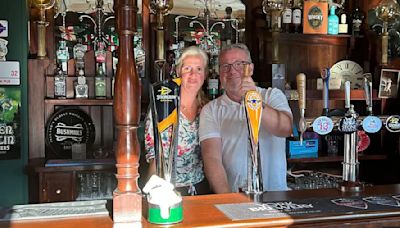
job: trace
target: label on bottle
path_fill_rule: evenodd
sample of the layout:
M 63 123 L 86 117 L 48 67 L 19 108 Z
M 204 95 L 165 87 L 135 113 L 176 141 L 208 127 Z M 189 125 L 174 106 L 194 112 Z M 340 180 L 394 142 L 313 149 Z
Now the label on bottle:
M 339 24 L 339 33 L 343 34 L 347 34 L 348 32 L 348 25 L 346 24 Z
M 308 17 L 307 19 L 309 24 L 313 29 L 317 29 L 322 26 L 323 22 L 323 13 L 321 9 L 317 6 L 313 6 L 309 11 L 307 17 Z
M 358 32 L 360 31 L 361 23 L 362 25 L 362 20 L 360 19 L 353 19 L 352 24 L 353 32 L 357 31 Z
M 290 24 L 292 20 L 292 10 L 289 8 L 285 8 L 287 9 L 284 9 L 282 16 L 282 23 L 285 24 Z
M 95 80 L 95 94 L 96 98 L 105 98 L 106 96 L 106 84 L 105 77 L 96 77 Z
M 75 89 L 76 95 L 75 93 L 77 99 L 78 98 L 88 98 L 88 86 L 85 84 L 79 84 L 77 85 L 76 85 Z
M 54 82 L 54 93 L 55 97 L 66 97 L 66 80 L 64 76 L 57 76 L 59 77 L 55 77 Z
M 208 90 L 210 95 L 217 95 L 218 93 L 219 83 L 218 79 L 208 79 Z
M 301 14 L 302 14 L 300 9 L 294 9 L 293 12 L 293 18 L 292 20 L 293 24 L 301 24 L 302 17 Z

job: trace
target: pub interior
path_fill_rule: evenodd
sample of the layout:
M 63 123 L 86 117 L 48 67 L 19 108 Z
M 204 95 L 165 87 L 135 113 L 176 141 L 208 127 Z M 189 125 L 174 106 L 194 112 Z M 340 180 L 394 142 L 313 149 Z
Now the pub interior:
M 400 4 L 396 0 L 125 0 L 20 0 L 13 2 L 1 1 L 0 14 L 0 156 L 0 227 L 268 227 L 340 227 L 400 227 L 400 108 L 399 101 L 400 69 Z M 261 118 L 250 115 L 251 102 L 264 103 L 261 97 L 242 101 L 249 124 L 249 150 L 243 158 L 248 167 L 247 186 L 243 191 L 229 193 L 182 196 L 171 190 L 178 203 L 165 205 L 151 200 L 151 192 L 161 188 L 161 198 L 171 198 L 167 189 L 176 187 L 173 178 L 164 173 L 164 168 L 173 173 L 176 167 L 164 161 L 160 116 L 180 110 L 179 91 L 174 96 L 165 91 L 178 91 L 180 83 L 178 59 L 186 47 L 197 46 L 207 53 L 206 79 L 201 89 L 211 103 L 227 94 L 221 82 L 221 65 L 218 56 L 224 48 L 238 42 L 248 46 L 254 68 L 251 76 L 258 87 L 279 89 L 286 98 L 293 115 L 293 134 L 285 139 L 285 155 L 287 191 L 266 191 L 262 186 L 262 167 L 257 161 L 264 157 L 262 147 L 258 148 L 258 132 L 251 123 L 256 119 L 259 125 Z M 145 144 L 145 120 L 151 114 L 155 129 L 156 173 L 160 178 L 150 187 Z M 167 142 L 177 154 L 179 117 L 171 125 L 173 138 Z M 168 103 L 158 103 L 160 95 L 168 95 Z M 245 79 L 248 67 L 245 63 L 242 71 Z M 229 72 L 237 67 L 229 64 Z

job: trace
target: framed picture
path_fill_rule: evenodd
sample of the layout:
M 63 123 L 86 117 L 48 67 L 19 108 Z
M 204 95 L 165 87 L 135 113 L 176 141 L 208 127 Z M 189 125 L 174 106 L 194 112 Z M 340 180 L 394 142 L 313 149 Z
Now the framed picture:
M 381 71 L 381 75 L 380 80 L 378 97 L 381 98 L 396 98 L 397 96 L 398 91 L 399 87 L 399 78 L 400 70 L 392 69 L 382 69 Z

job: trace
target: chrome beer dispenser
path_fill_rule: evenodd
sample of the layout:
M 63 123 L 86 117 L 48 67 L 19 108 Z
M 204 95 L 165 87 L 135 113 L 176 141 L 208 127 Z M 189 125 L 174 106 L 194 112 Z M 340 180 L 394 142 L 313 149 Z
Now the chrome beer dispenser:
M 178 142 L 179 117 L 180 107 L 180 80 L 162 80 L 164 81 L 157 82 L 151 85 L 150 89 L 151 107 L 151 112 L 153 123 L 154 141 L 156 168 L 156 174 L 160 177 L 173 184 L 175 184 L 176 167 L 175 168 L 177 154 Z M 167 131 L 168 136 L 167 139 L 163 139 L 160 135 Z M 169 145 L 167 153 L 164 149 L 163 145 Z M 169 128 L 172 128 L 169 133 L 168 134 Z
M 259 149 L 259 132 L 260 128 L 262 111 L 263 111 L 262 104 L 262 100 L 261 96 L 258 92 L 254 90 L 255 91 L 248 91 L 245 96 L 244 101 L 245 110 L 250 141 L 251 145 L 251 149 L 248 154 L 248 170 L 247 189 L 244 190 L 248 194 L 257 195 L 263 193 L 263 186 L 261 164 L 261 159 Z M 250 64 L 245 64 L 243 71 L 243 77 L 250 77 Z
M 358 179 L 358 168 L 359 166 L 357 150 L 357 145 L 358 141 L 357 136 L 358 121 L 357 123 L 358 114 L 354 110 L 354 105 L 350 105 L 350 82 L 346 80 L 345 85 L 345 107 L 347 111 L 344 117 L 340 121 L 339 125 L 339 129 L 344 135 L 344 153 L 343 170 L 342 177 L 343 181 L 340 186 L 340 190 L 344 192 L 358 192 L 362 190 L 362 185 Z

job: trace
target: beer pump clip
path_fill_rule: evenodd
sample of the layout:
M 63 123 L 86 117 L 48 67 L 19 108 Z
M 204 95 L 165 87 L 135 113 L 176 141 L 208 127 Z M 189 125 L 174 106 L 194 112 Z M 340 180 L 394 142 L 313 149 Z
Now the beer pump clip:
M 391 115 L 386 119 L 385 126 L 388 131 L 392 133 L 399 133 L 400 131 L 400 115 Z
M 328 106 L 329 98 L 329 87 L 330 69 L 326 68 L 321 70 L 321 76 L 323 80 L 323 100 L 324 106 L 322 115 L 317 118 L 313 121 L 312 128 L 313 126 L 313 131 L 319 134 L 320 135 L 326 135 L 330 133 L 333 129 L 333 123 L 332 119 L 328 117 L 329 111 L 329 104 Z
M 246 116 L 250 142 L 251 146 L 248 157 L 248 170 L 247 189 L 244 191 L 248 194 L 260 195 L 263 191 L 262 173 L 261 166 L 261 159 L 259 149 L 259 133 L 261 121 L 261 117 L 263 109 L 262 104 L 262 97 L 257 91 L 253 90 L 246 93 L 243 103 L 245 107 Z M 250 64 L 245 64 L 243 71 L 243 77 L 250 77 Z
M 371 133 L 375 133 L 379 131 L 381 129 L 382 125 L 382 121 L 377 117 L 373 115 L 372 91 L 372 83 L 365 75 L 364 78 L 364 91 L 367 107 L 368 116 L 364 118 L 362 122 L 362 126 L 365 132 Z
M 300 73 L 296 76 L 298 95 L 299 93 L 299 105 L 300 117 L 298 127 L 299 127 L 300 135 L 300 145 L 302 145 L 303 141 L 303 135 L 307 128 L 306 123 L 305 116 L 304 118 L 306 106 L 306 75 L 302 73 Z

